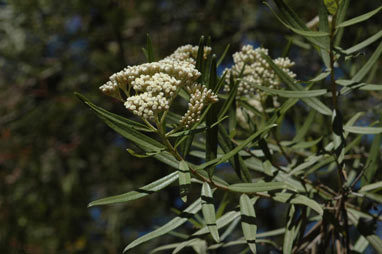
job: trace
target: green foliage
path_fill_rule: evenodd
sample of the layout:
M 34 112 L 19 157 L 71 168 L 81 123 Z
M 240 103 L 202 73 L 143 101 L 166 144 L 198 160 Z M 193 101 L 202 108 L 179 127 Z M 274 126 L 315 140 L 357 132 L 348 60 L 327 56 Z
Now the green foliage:
M 329 253 L 332 249 L 340 253 L 363 253 L 368 248 L 377 252 L 382 249 L 382 242 L 375 226 L 381 221 L 380 205 L 382 201 L 381 154 L 381 73 L 382 35 L 379 21 L 382 7 L 367 3 L 344 1 L 320 1 L 308 7 L 305 2 L 276 0 L 273 15 L 264 11 L 254 12 L 257 3 L 223 1 L 181 2 L 164 1 L 164 5 L 151 1 L 116 2 L 112 1 L 70 1 L 71 7 L 55 1 L 13 1 L 1 6 L 0 27 L 3 38 L 0 44 L 1 84 L 13 84 L 1 93 L 2 105 L 0 154 L 2 201 L 0 240 L 0 253 L 120 253 L 125 245 L 125 252 L 198 253 L 266 253 L 273 251 L 288 253 Z M 169 112 L 161 112 L 156 120 L 141 119 L 125 110 L 121 102 L 102 99 L 89 84 L 102 84 L 113 71 L 144 61 L 151 63 L 161 59 L 177 46 L 195 41 L 202 32 L 213 36 L 201 38 L 195 64 L 201 75 L 198 82 L 218 95 L 219 101 L 204 108 L 197 123 L 188 129 L 178 124 L 191 96 L 183 87 Z M 281 86 L 274 87 L 247 79 L 244 66 L 238 78 L 220 68 L 228 64 L 232 52 L 247 38 L 270 48 L 270 56 L 262 54 L 263 65 L 271 69 Z M 68 29 L 57 37 L 66 44 L 81 45 L 81 39 L 86 38 L 86 49 L 70 50 L 62 46 L 50 56 L 56 33 L 77 17 L 81 17 L 81 28 L 72 34 Z M 272 57 L 281 53 L 296 57 L 295 77 L 291 77 Z M 251 86 L 261 97 L 256 106 L 248 96 L 239 96 L 243 83 Z M 103 205 L 98 218 L 93 220 L 84 206 L 92 200 L 88 207 Z M 170 219 L 168 213 L 175 196 L 183 200 Z M 163 15 L 168 6 L 177 10 L 177 14 Z M 314 25 L 308 22 L 313 13 L 320 19 Z M 88 115 L 90 108 L 106 125 Z M 87 107 L 81 107 L 72 94 L 73 90 L 80 91 L 75 96 Z M 203 50 L 212 47 L 212 53 L 205 56 Z M 240 18 L 241 22 L 231 22 L 233 17 Z M 170 20 L 176 20 L 177 25 L 171 25 Z M 194 12 L 195 5 L 202 9 Z M 153 229 L 152 224 L 161 224 Z
M 205 56 L 205 49 L 210 46 L 210 39 L 206 42 L 204 36 L 200 40 L 195 66 L 201 73 L 199 82 L 219 94 L 223 81 L 230 87 L 229 94 L 220 94 L 220 102 L 205 109 L 197 124 L 174 134 L 180 128 L 168 126 L 169 131 L 159 124 L 165 122 L 166 112 L 155 117 L 161 119 L 153 126 L 145 120 L 146 128 L 139 123 L 133 124 L 95 106 L 79 95 L 82 100 L 94 109 L 108 125 L 151 155 L 162 156 L 180 163 L 167 163 L 178 171 L 142 188 L 144 194 L 133 192 L 91 203 L 98 204 L 126 201 L 156 192 L 170 184 L 179 176 L 180 196 L 185 203 L 191 197 L 192 189 L 197 188 L 191 183 L 201 184 L 200 197 L 170 222 L 130 243 L 124 250 L 127 251 L 139 244 L 171 232 L 188 220 L 198 220 L 203 226 L 198 223 L 192 223 L 200 229 L 184 237 L 184 241 L 159 247 L 154 252 L 167 249 L 174 249 L 172 253 L 178 253 L 189 245 L 198 253 L 206 253 L 211 250 L 247 243 L 250 253 L 256 253 L 260 243 L 268 244 L 286 254 L 315 249 L 324 254 L 337 240 L 336 249 L 342 253 L 364 250 L 369 244 L 378 250 L 380 243 L 374 232 L 362 229 L 351 207 L 355 205 L 364 216 L 374 216 L 360 206 L 360 202 L 378 203 L 382 201 L 382 196 L 378 193 L 382 188 L 381 184 L 372 180 L 379 168 L 382 128 L 373 126 L 381 123 L 377 121 L 367 126 L 356 126 L 356 121 L 362 116 L 361 112 L 353 111 L 354 116 L 344 124 L 343 105 L 346 100 L 342 95 L 356 92 L 356 88 L 366 90 L 378 90 L 380 85 L 360 84 L 380 56 L 380 45 L 365 63 L 345 79 L 336 79 L 334 65 L 346 65 L 347 59 L 343 57 L 354 53 L 380 39 L 378 33 L 346 51 L 334 46 L 338 30 L 365 21 L 378 13 L 381 7 L 358 17 L 336 24 L 335 17 L 329 23 L 327 11 L 336 17 L 339 11 L 342 19 L 346 16 L 342 1 L 324 1 L 319 4 L 319 31 L 311 30 L 283 0 L 275 0 L 281 14 L 273 13 L 284 26 L 320 48 L 316 51 L 328 69 L 310 80 L 310 85 L 304 87 L 303 82 L 293 78 L 265 53 L 261 53 L 263 68 L 271 67 L 280 82 L 292 90 L 270 88 L 265 84 L 247 81 L 249 73 L 244 74 L 245 64 L 238 79 L 226 78 L 227 70 L 221 78 L 217 76 L 216 69 L 222 60 L 216 61 L 216 55 Z M 256 216 L 254 203 L 262 199 L 288 204 L 289 209 L 286 215 L 285 229 L 279 232 L 284 235 L 282 246 L 270 240 L 258 240 Z M 241 83 L 253 87 L 260 94 L 290 98 L 277 107 L 265 107 L 262 100 L 262 111 L 245 102 L 249 98 L 236 94 Z M 293 139 L 280 142 L 275 127 L 282 123 L 286 117 L 295 124 L 302 123 Z M 241 104 L 246 105 L 246 110 L 257 113 L 247 115 L 245 127 L 224 119 L 237 116 L 231 112 Z M 361 135 L 376 134 L 367 157 L 357 153 Z M 338 181 L 335 185 L 322 185 L 316 180 L 307 180 L 310 175 L 317 177 L 317 170 L 324 170 L 321 174 L 333 174 Z M 239 178 L 223 180 L 216 167 L 228 162 Z M 214 202 L 220 193 L 230 193 L 229 203 L 236 204 L 236 208 L 226 209 L 226 200 L 218 210 L 219 218 L 215 210 Z M 219 243 L 235 230 L 240 217 L 244 240 Z M 290 113 L 298 108 L 299 99 L 311 110 L 306 119 Z M 185 134 L 187 141 L 181 154 L 169 138 Z M 150 129 L 158 134 L 162 144 L 141 133 Z M 358 241 L 353 244 L 349 234 L 352 227 L 358 228 Z M 205 159 L 205 163 L 195 164 L 189 159 L 190 155 Z M 149 41 L 146 51 L 148 62 L 152 62 L 152 47 Z M 322 226 L 304 233 L 310 221 Z M 217 244 L 213 245 L 202 238 L 208 233 Z M 358 190 L 353 187 L 360 181 L 362 187 Z M 223 234 L 219 234 L 220 229 L 229 226 Z M 355 169 L 351 163 L 357 163 L 361 166 Z M 204 217 L 196 215 L 200 209 Z M 194 149 L 204 149 L 204 154 Z M 310 89 L 313 85 L 322 89 Z M 182 95 L 183 99 L 189 100 L 188 96 Z M 338 94 L 338 85 L 343 87 Z M 280 163 L 282 157 L 287 163 Z M 355 139 L 349 134 L 357 134 Z M 310 244 L 311 239 L 319 239 Z M 330 242 L 328 235 L 334 237 Z M 235 193 L 241 194 L 239 199 Z M 366 159 L 366 164 L 360 162 Z

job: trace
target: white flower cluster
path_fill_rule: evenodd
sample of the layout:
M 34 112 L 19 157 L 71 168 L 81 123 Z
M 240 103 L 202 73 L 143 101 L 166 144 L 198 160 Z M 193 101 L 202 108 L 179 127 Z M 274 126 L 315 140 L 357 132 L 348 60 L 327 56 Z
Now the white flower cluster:
M 193 46 L 188 44 L 178 48 L 169 56 L 164 59 L 173 59 L 181 61 L 185 61 L 195 65 L 199 47 L 197 46 Z M 203 51 L 203 57 L 206 58 L 211 52 L 211 48 L 206 46 L 205 46 Z
M 199 121 L 202 110 L 206 105 L 217 102 L 219 98 L 211 90 L 206 88 L 199 84 L 195 84 L 190 87 L 185 88 L 190 95 L 190 100 L 188 104 L 188 109 L 184 116 L 183 116 L 181 120 L 181 124 L 187 128 L 191 127 L 194 123 Z
M 234 64 L 231 69 L 226 69 L 227 72 L 226 79 L 228 83 L 230 79 L 230 75 L 233 75 L 234 80 L 239 78 L 239 77 L 242 72 L 242 78 L 249 82 L 240 82 L 239 84 L 237 96 L 248 95 L 253 95 L 255 92 L 262 93 L 249 83 L 254 83 L 272 88 L 279 88 L 280 84 L 280 81 L 276 74 L 267 62 L 261 55 L 262 53 L 268 55 L 268 50 L 264 48 L 258 48 L 254 49 L 250 44 L 242 47 L 241 51 L 237 52 L 233 55 Z M 296 76 L 293 72 L 289 70 L 294 64 L 289 58 L 278 58 L 273 61 L 277 65 L 291 77 L 293 78 Z M 225 91 L 229 91 L 230 89 L 228 85 L 225 86 Z
M 120 91 L 124 92 L 127 98 L 124 104 L 126 108 L 136 115 L 144 119 L 151 120 L 160 112 L 168 110 L 173 100 L 176 96 L 180 88 L 184 88 L 189 92 L 191 97 L 188 110 L 180 123 L 187 127 L 199 120 L 200 113 L 204 106 L 210 103 L 217 101 L 217 96 L 211 91 L 197 84 L 197 79 L 201 76 L 200 72 L 196 69 L 193 57 L 197 54 L 198 47 L 192 47 L 190 44 L 177 49 L 173 54 L 157 62 L 147 63 L 135 66 L 129 66 L 121 71 L 110 76 L 109 81 L 100 87 L 103 92 L 111 96 L 123 100 Z M 203 53 L 207 54 L 212 50 L 207 48 Z M 131 96 L 131 89 L 135 90 Z

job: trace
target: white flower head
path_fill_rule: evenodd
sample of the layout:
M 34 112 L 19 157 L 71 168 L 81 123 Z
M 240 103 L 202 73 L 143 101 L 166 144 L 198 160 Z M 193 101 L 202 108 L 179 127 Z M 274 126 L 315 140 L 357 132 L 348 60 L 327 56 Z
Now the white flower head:
M 249 82 L 240 82 L 238 88 L 237 96 L 248 95 L 252 95 L 255 93 L 263 93 L 250 84 L 254 83 L 272 88 L 279 88 L 280 84 L 280 81 L 276 74 L 267 62 L 262 58 L 262 54 L 268 55 L 268 49 L 262 48 L 258 48 L 254 49 L 250 44 L 242 47 L 241 51 L 234 53 L 233 56 L 234 65 L 230 69 L 226 69 L 227 72 L 226 79 L 228 83 L 232 74 L 234 80 L 240 79 L 240 73 L 242 78 Z M 295 64 L 289 58 L 278 58 L 273 61 L 277 65 L 291 77 L 294 78 L 296 75 L 289 69 Z M 227 84 L 224 89 L 226 91 L 231 90 Z
M 163 112 L 169 109 L 174 99 L 178 93 L 179 89 L 184 88 L 190 93 L 191 98 L 189 104 L 194 106 L 188 109 L 193 112 L 198 108 L 199 110 L 198 114 L 186 114 L 188 120 L 182 120 L 181 123 L 188 126 L 197 120 L 204 105 L 215 102 L 217 97 L 213 92 L 196 83 L 201 74 L 195 67 L 195 59 L 197 54 L 198 48 L 187 45 L 177 49 L 173 54 L 157 62 L 147 63 L 135 66 L 128 66 L 121 71 L 110 76 L 109 81 L 99 88 L 108 95 L 120 99 L 122 98 L 120 91 L 123 91 L 128 97 L 124 103 L 125 107 L 134 114 L 146 120 L 152 120 L 159 112 Z M 211 48 L 205 47 L 204 54 L 209 54 Z
M 218 101 L 218 97 L 213 92 L 211 89 L 208 89 L 199 84 L 195 84 L 190 87 L 187 87 L 187 91 L 190 95 L 190 99 L 188 105 L 189 106 L 187 111 L 184 115 L 181 120 L 181 124 L 187 128 L 189 128 L 195 123 L 199 121 L 201 113 L 204 107 L 210 104 L 214 103 Z

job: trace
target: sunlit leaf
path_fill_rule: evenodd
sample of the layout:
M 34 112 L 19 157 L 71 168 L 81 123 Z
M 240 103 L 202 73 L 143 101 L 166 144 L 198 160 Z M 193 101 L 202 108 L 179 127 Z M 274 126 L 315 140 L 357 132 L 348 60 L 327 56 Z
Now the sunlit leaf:
M 250 249 L 252 253 L 256 253 L 256 235 L 257 231 L 256 218 L 255 210 L 254 209 L 253 204 L 249 198 L 246 194 L 242 194 L 240 197 L 240 204 L 241 222 L 242 230 L 245 238 Z
M 289 186 L 289 185 L 282 182 L 258 182 L 254 183 L 241 183 L 233 184 L 228 186 L 228 189 L 235 192 L 247 193 L 251 193 L 262 192 L 280 189 L 284 189 L 295 190 L 292 186 Z
M 124 250 L 124 253 L 137 246 L 141 244 L 150 240 L 168 233 L 169 232 L 177 228 L 186 222 L 190 217 L 191 216 L 201 210 L 201 200 L 200 198 L 195 201 L 189 206 L 177 217 L 173 219 L 164 225 L 158 228 L 151 232 L 144 235 L 130 243 Z
M 315 201 L 305 196 L 299 194 L 283 193 L 277 193 L 273 195 L 272 194 L 272 199 L 284 203 L 295 204 L 299 204 L 310 207 L 311 208 L 316 211 L 319 215 L 323 215 L 323 210 L 321 206 Z
M 202 197 L 202 210 L 205 221 L 210 232 L 213 238 L 216 242 L 219 242 L 219 235 L 217 227 L 216 222 L 215 210 L 213 202 L 212 192 L 208 183 L 204 182 L 202 186 L 201 199 Z
M 191 177 L 189 167 L 186 161 L 183 160 L 179 162 L 179 187 L 181 199 L 185 202 L 187 202 L 187 195 L 188 195 L 191 183 Z

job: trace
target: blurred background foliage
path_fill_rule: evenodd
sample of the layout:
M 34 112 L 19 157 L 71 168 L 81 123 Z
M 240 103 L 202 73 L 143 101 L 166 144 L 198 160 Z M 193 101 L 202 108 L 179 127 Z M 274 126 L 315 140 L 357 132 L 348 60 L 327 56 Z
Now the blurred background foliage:
M 221 54 L 227 44 L 231 44 L 229 56 L 223 65 L 229 66 L 232 53 L 245 44 L 263 45 L 270 49 L 270 55 L 280 56 L 291 34 L 280 25 L 261 1 L 237 0 L 174 1 L 168 0 L 151 1 L 97 0 L 82 1 L 78 0 L 1 0 L 0 5 L 0 233 L 0 253 L 120 253 L 126 244 L 174 215 L 169 212 L 171 207 L 182 208 L 175 186 L 145 199 L 130 204 L 87 209 L 87 203 L 98 198 L 122 193 L 145 184 L 171 171 L 167 167 L 149 159 L 140 160 L 129 156 L 125 149 L 130 145 L 105 125 L 73 96 L 73 92 L 78 91 L 90 97 L 93 102 L 121 115 L 129 115 L 122 105 L 99 93 L 98 87 L 106 81 L 110 75 L 128 65 L 138 64 L 145 61 L 141 49 L 145 44 L 146 33 L 150 33 L 158 57 L 165 57 L 179 46 L 190 43 L 196 45 L 201 35 L 211 35 L 215 53 Z M 324 68 L 312 51 L 300 50 L 306 46 L 299 38 L 292 46 L 290 56 L 297 64 L 295 70 L 302 79 L 310 77 Z M 362 26 L 345 30 L 343 48 L 347 48 L 380 30 L 381 15 L 377 15 Z M 294 0 L 292 5 L 304 20 L 309 21 L 317 15 L 317 6 Z M 378 1 L 351 1 L 349 16 L 355 16 L 376 8 Z M 265 219 L 260 223 L 273 229 L 279 220 L 276 212 L 271 213 L 260 210 Z M 156 240 L 135 249 L 136 253 L 144 253 L 155 245 Z M 338 70 L 340 75 L 344 75 L 352 69 Z M 375 78 L 381 80 L 375 67 Z M 358 105 L 367 109 L 368 105 L 363 103 Z

